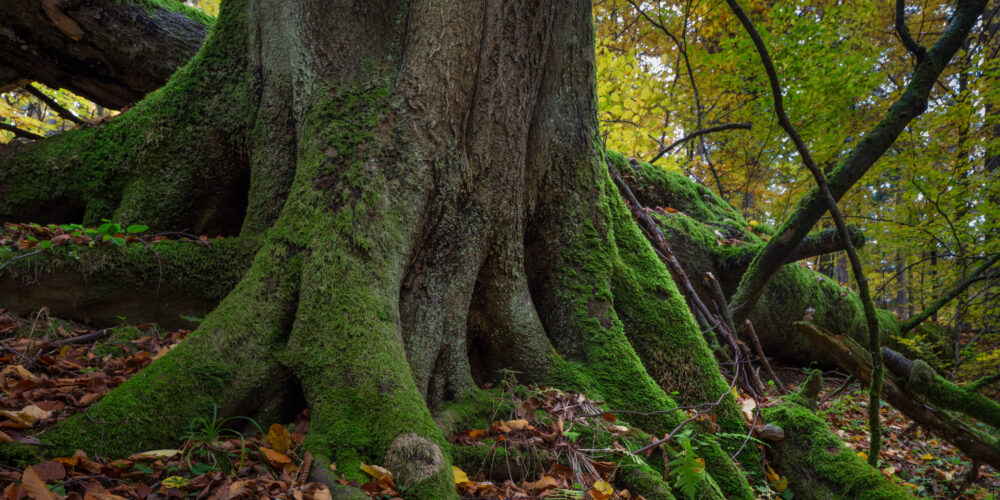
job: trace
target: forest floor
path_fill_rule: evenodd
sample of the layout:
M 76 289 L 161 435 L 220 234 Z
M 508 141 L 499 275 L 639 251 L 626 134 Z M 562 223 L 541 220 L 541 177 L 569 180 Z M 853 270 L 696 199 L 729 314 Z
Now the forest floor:
M 250 498 L 331 499 L 329 487 L 308 481 L 313 456 L 299 448 L 308 430 L 308 410 L 291 422 L 256 422 L 240 419 L 222 420 L 211 414 L 195 421 L 186 436 L 179 436 L 175 449 L 146 451 L 123 460 L 108 460 L 81 452 L 24 468 L 0 463 L 0 491 L 3 499 L 40 498 L 98 499 L 135 498 Z M 27 320 L 0 312 L 0 442 L 39 443 L 30 434 L 82 411 L 177 344 L 189 331 L 162 332 L 154 325 L 129 325 L 94 331 L 49 317 L 44 309 Z M 546 498 L 606 500 L 642 498 L 615 487 L 615 464 L 608 456 L 643 444 L 628 427 L 608 414 L 600 415 L 599 402 L 556 390 L 507 386 L 492 391 L 498 395 L 496 420 L 487 428 L 465 430 L 448 439 L 456 446 L 484 446 L 541 450 L 551 460 L 535 463 L 522 480 L 488 481 L 480 471 L 454 469 L 456 487 L 463 498 Z M 890 407 L 882 408 L 885 432 L 882 473 L 912 487 L 918 496 L 953 499 L 972 464 L 947 443 L 934 439 Z M 865 424 L 866 395 L 855 383 L 820 405 L 820 413 L 847 444 L 862 454 L 867 447 Z M 361 467 L 370 479 L 365 484 L 348 480 L 331 465 L 341 484 L 359 486 L 374 499 L 405 498 L 405 488 L 395 485 L 389 472 L 375 464 Z M 976 481 L 959 498 L 994 499 L 1000 495 L 1000 473 L 983 466 Z M 785 479 L 774 475 L 753 486 L 760 498 L 793 498 Z M 591 450 L 573 437 L 591 431 L 609 433 L 617 449 Z M 844 380 L 829 376 L 821 399 L 838 388 Z M 230 427 L 242 423 L 240 433 Z

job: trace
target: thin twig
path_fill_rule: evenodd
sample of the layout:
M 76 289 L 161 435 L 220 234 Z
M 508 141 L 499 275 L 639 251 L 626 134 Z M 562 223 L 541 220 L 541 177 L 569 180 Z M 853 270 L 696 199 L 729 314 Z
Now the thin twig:
M 760 343 L 759 338 L 755 330 L 751 321 L 748 318 L 745 322 L 748 334 L 749 335 L 757 355 L 760 359 L 766 370 L 778 389 L 780 393 L 788 393 L 787 389 L 782 382 L 773 369 L 770 363 L 765 355 Z
M 732 124 L 725 124 L 701 129 L 691 133 L 677 140 L 665 147 L 661 147 L 660 151 L 648 163 L 653 163 L 665 155 L 670 153 L 674 148 L 690 140 L 703 135 L 721 131 L 736 129 L 744 129 L 748 130 L 752 128 L 751 123 L 734 123 Z
M 81 124 L 84 122 L 73 113 L 62 106 L 31 83 L 27 83 L 23 88 L 29 93 L 47 105 L 51 109 L 64 119 L 71 121 L 77 124 Z
M 40 249 L 24 254 L 14 257 L 0 265 L 0 270 L 4 269 L 5 267 L 14 262 L 40 253 L 44 250 Z

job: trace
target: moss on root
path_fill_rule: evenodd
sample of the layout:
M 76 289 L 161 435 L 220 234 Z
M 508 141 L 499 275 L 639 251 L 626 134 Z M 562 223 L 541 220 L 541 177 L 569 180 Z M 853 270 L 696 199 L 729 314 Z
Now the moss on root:
M 155 322 L 168 327 L 191 327 L 190 323 L 182 319 L 182 315 L 203 316 L 219 303 L 236 285 L 249 267 L 261 244 L 260 238 L 214 240 L 209 243 L 186 241 L 165 241 L 148 244 L 133 244 L 123 248 L 111 245 L 92 247 L 72 245 L 52 248 L 34 256 L 11 263 L 0 272 L 0 302 L 14 311 L 27 312 L 45 306 L 56 316 L 98 325 L 117 324 L 123 315 L 131 322 Z
M 568 222 L 559 231 L 572 232 L 559 239 L 571 243 L 562 249 L 552 271 L 556 309 L 548 314 L 546 328 L 560 354 L 556 356 L 551 374 L 553 385 L 604 399 L 611 408 L 644 411 L 664 410 L 678 406 L 665 390 L 691 391 L 690 397 L 700 403 L 714 401 L 726 390 L 712 358 L 678 291 L 638 231 L 612 184 L 603 161 L 587 167 L 599 169 L 591 174 L 600 181 L 595 189 L 589 188 L 596 201 L 593 208 L 601 215 L 595 219 L 608 223 L 606 227 L 594 226 L 592 213 L 563 214 Z M 745 479 L 720 446 L 712 442 L 704 451 L 709 472 L 728 498 L 752 498 Z M 676 413 L 636 418 L 636 424 L 652 433 L 668 433 L 683 419 Z M 721 417 L 729 423 L 731 401 L 721 407 Z M 572 336 L 562 337 L 551 332 L 573 332 Z M 660 385 L 647 368 L 657 375 L 665 386 Z M 638 354 L 635 345 L 643 346 Z
M 255 101 L 248 85 L 245 25 L 236 5 L 213 32 L 200 52 L 186 65 L 177 71 L 166 86 L 157 90 L 123 114 L 101 125 L 87 126 L 4 152 L 4 169 L 0 170 L 0 220 L 96 224 L 104 217 L 122 223 L 143 223 L 157 230 L 185 229 L 206 234 L 236 234 L 242 224 L 245 189 L 240 189 L 247 176 L 241 140 L 253 116 Z
M 789 487 L 795 494 L 795 498 L 816 499 L 851 499 L 882 500 L 914 498 L 909 490 L 886 477 L 869 465 L 840 439 L 830 431 L 825 422 L 808 409 L 793 402 L 787 401 L 781 404 L 763 409 L 764 421 L 781 427 L 785 433 L 785 439 L 774 445 L 772 463 L 777 471 L 789 479 Z
M 302 261 L 288 246 L 270 240 L 260 252 L 246 277 L 185 341 L 107 395 L 84 413 L 75 415 L 41 434 L 42 441 L 52 445 L 44 450 L 48 456 L 68 456 L 79 448 L 91 454 L 115 458 L 144 450 L 174 446 L 196 418 L 211 416 L 216 405 L 222 418 L 238 415 L 258 416 L 262 421 L 290 419 L 302 403 L 286 369 L 279 363 L 274 353 L 282 346 L 287 333 L 290 310 L 295 301 Z

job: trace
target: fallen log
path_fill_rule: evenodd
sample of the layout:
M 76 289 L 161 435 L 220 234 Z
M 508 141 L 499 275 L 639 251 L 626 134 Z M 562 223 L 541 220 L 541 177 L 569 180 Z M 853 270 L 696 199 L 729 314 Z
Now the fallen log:
M 924 401 L 922 397 L 907 390 L 907 385 L 892 374 L 886 374 L 882 390 L 882 398 L 922 427 L 954 445 L 971 458 L 1000 469 L 1000 441 L 971 427 L 951 414 Z M 871 359 L 867 351 L 846 337 L 835 335 L 809 322 L 796 322 L 797 329 L 823 349 L 839 366 L 867 384 L 871 377 Z

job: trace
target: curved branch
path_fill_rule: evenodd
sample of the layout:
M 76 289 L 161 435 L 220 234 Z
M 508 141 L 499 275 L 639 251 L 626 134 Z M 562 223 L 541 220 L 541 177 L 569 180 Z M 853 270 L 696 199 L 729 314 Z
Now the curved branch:
M 896 31 L 899 36 L 901 41 L 904 46 L 916 59 L 919 63 L 926 55 L 926 49 L 917 43 L 912 37 L 906 24 L 905 15 L 905 0 L 897 0 L 896 3 L 895 17 Z
M 987 0 L 958 0 L 948 27 L 917 66 L 902 96 L 890 107 L 885 116 L 852 150 L 841 163 L 827 178 L 828 187 L 835 200 L 839 200 L 868 170 L 885 152 L 913 119 L 926 109 L 928 97 L 938 77 L 963 42 L 985 8 Z M 766 285 L 794 249 L 826 211 L 827 203 L 817 187 L 802 198 L 797 209 L 756 257 L 748 272 L 743 278 L 733 302 L 735 307 L 734 316 L 743 317 L 758 301 Z
M 744 129 L 748 130 L 752 128 L 751 123 L 734 123 L 732 124 L 725 124 L 701 129 L 691 133 L 672 143 L 668 146 L 662 148 L 648 163 L 653 163 L 670 152 L 676 147 L 690 140 L 706 134 L 722 131 L 736 129 Z
M 163 85 L 176 69 L 189 60 L 200 47 L 208 32 L 211 18 L 191 9 L 172 10 L 162 6 L 150 7 L 151 2 L 106 0 L 56 2 L 52 0 L 0 0 L 0 8 L 4 13 L 3 28 L 0 35 L 0 89 L 24 80 L 38 81 L 52 88 L 64 88 L 106 107 L 120 109 L 138 100 L 147 93 Z
M 15 136 L 33 140 L 40 140 L 45 138 L 40 135 L 30 132 L 21 129 L 4 123 L 0 122 L 0 130 L 4 130 L 13 133 Z

